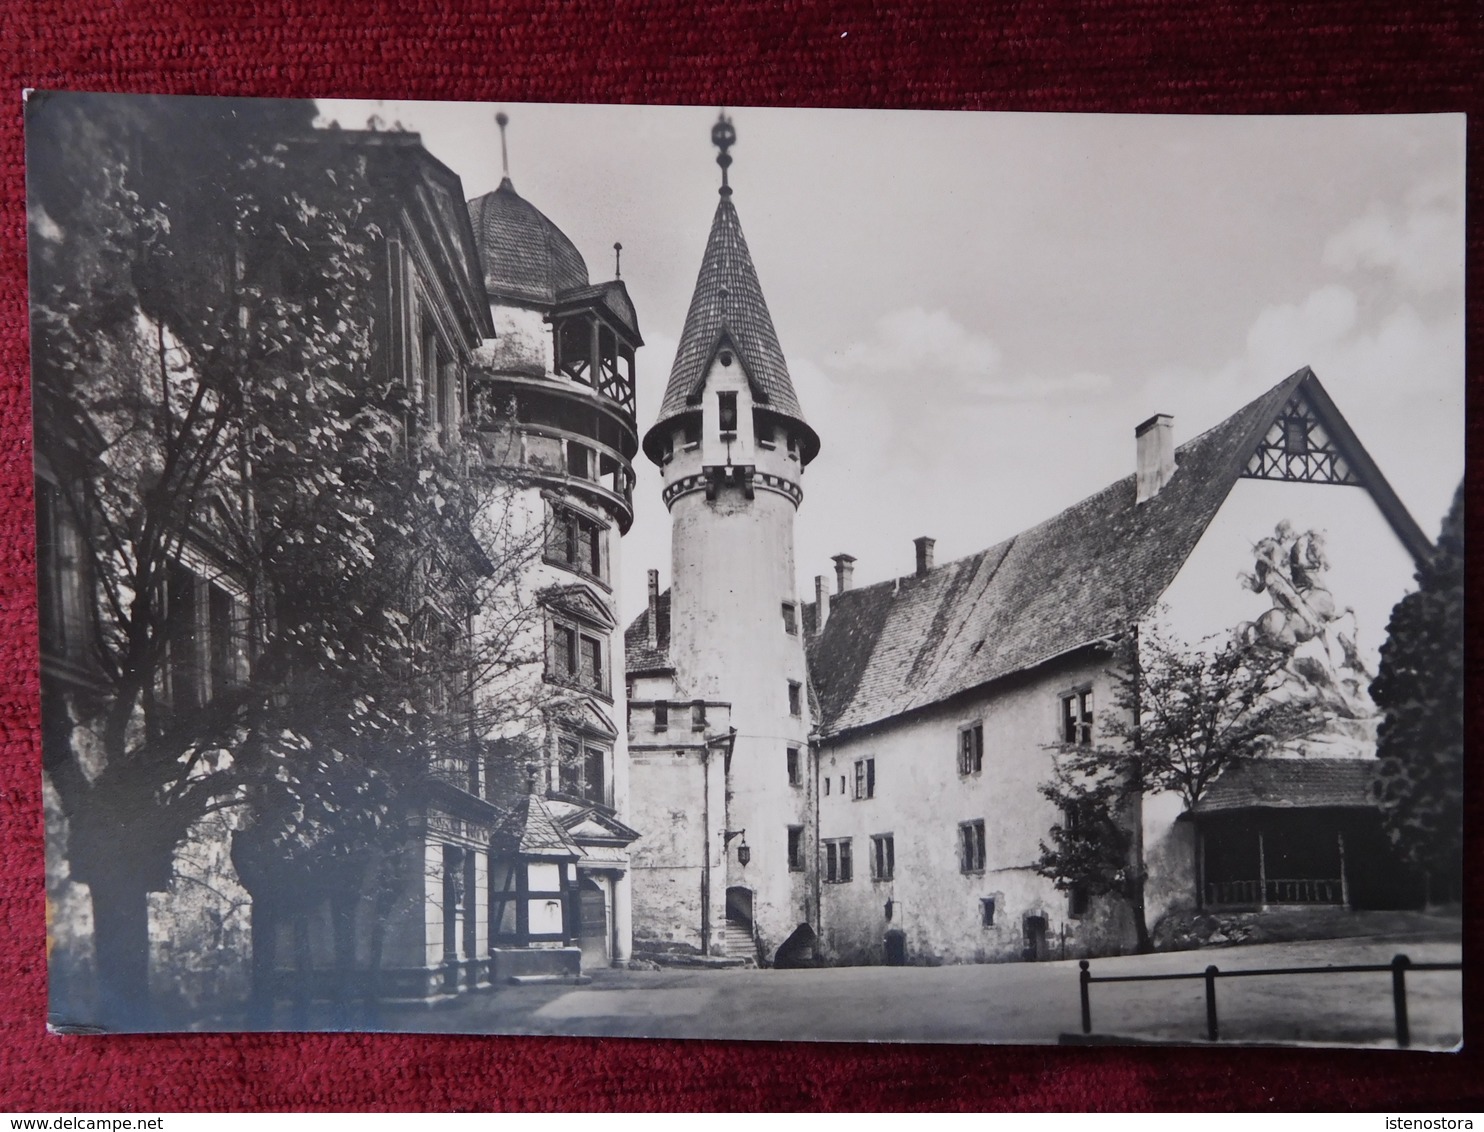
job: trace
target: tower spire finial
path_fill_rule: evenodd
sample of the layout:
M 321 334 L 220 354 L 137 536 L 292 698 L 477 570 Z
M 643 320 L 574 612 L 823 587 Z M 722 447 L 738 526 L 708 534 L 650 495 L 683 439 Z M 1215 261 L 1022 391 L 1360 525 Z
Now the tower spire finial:
M 729 197 L 732 191 L 728 183 L 727 171 L 732 161 L 728 151 L 736 139 L 736 132 L 730 120 L 726 115 L 723 107 L 711 132 L 711 141 L 720 150 L 716 160 L 722 171 L 722 182 L 719 192 L 722 197 Z
M 623 245 L 617 241 L 612 245 L 615 252 L 615 279 L 621 279 L 621 253 Z
M 500 132 L 502 164 L 502 171 L 504 179 L 509 180 L 509 170 L 508 153 L 506 137 L 506 128 L 509 122 L 509 116 L 502 111 L 496 113 L 495 120 Z

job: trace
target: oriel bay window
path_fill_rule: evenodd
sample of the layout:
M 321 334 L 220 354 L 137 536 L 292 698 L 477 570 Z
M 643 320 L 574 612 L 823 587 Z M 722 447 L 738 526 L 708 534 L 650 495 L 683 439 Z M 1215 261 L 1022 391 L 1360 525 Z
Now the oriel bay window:
M 557 770 L 556 779 L 559 791 L 563 794 L 604 805 L 608 804 L 607 789 L 607 767 L 609 759 L 609 749 L 607 745 L 592 739 L 561 735 L 557 739 Z
M 603 695 L 608 695 L 607 658 L 607 640 L 596 630 L 552 616 L 548 620 L 548 655 L 545 677 L 550 682 L 593 691 Z
M 571 509 L 553 504 L 550 508 L 545 549 L 545 557 L 548 562 L 602 580 L 607 578 L 607 525 Z

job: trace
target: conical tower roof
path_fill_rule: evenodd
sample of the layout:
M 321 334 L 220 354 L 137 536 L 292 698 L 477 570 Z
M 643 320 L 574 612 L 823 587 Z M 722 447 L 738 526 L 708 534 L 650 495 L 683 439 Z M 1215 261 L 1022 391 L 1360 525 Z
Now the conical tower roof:
M 730 343 L 748 378 L 757 407 L 800 426 L 802 458 L 806 464 L 818 452 L 819 440 L 803 415 L 728 185 L 724 182 L 670 376 L 656 423 L 646 436 L 645 451 L 658 450 L 660 436 L 676 418 L 698 411 L 704 378 L 715 355 L 724 343 Z

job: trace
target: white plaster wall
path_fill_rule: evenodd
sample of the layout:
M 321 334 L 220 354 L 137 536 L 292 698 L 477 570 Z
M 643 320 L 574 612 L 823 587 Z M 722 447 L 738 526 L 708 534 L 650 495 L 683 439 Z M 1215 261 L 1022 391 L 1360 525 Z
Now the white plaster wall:
M 1270 595 L 1254 593 L 1238 581 L 1238 573 L 1253 571 L 1253 544 L 1271 535 L 1279 521 L 1287 520 L 1297 532 L 1322 531 L 1330 564 L 1326 582 L 1339 608 L 1353 608 L 1357 647 L 1372 676 L 1376 671 L 1392 608 L 1414 585 L 1415 564 L 1367 491 L 1353 486 L 1240 479 L 1163 597 L 1165 619 L 1179 639 L 1193 643 L 1259 617 L 1273 605 Z M 1145 904 L 1151 929 L 1161 915 L 1194 907 L 1196 884 L 1193 827 L 1176 821 L 1184 802 L 1173 794 L 1147 797 L 1143 810 L 1146 861 L 1150 870 Z M 1340 744 L 1323 748 L 1325 756 L 1367 756 L 1374 748 Z
M 800 603 L 794 586 L 794 501 L 758 485 L 749 500 L 739 487 L 722 487 L 711 501 L 699 490 L 672 501 L 672 589 L 671 650 L 678 696 L 729 701 L 736 732 L 724 815 L 711 824 L 719 852 L 723 829 L 745 830 L 752 860 L 744 868 L 737 859 L 738 837 L 724 851 L 726 878 L 717 888 L 737 885 L 752 889 L 754 921 L 765 954 L 771 954 L 807 916 L 807 873 L 791 873 L 787 866 L 787 826 L 808 824 L 807 792 L 788 784 L 785 750 L 791 745 L 805 752 L 810 729 L 801 615 L 797 634 L 786 633 L 781 609 L 783 602 Z M 662 470 L 666 485 L 713 465 L 749 464 L 797 483 L 801 469 L 781 436 L 775 449 L 755 445 L 751 392 L 739 360 L 726 367 L 716 360 L 707 375 L 702 402 L 702 435 L 699 451 L 686 452 L 678 435 L 674 459 Z M 717 392 L 734 391 L 738 398 L 738 429 L 730 444 L 719 435 Z M 801 711 L 793 716 L 788 703 L 788 681 L 801 685 Z
M 1273 604 L 1269 595 L 1253 593 L 1238 582 L 1236 574 L 1253 570 L 1253 544 L 1271 535 L 1278 522 L 1287 519 L 1297 531 L 1322 530 L 1330 563 L 1329 586 L 1339 607 L 1354 607 L 1360 653 L 1374 673 L 1392 607 L 1412 587 L 1415 564 L 1369 495 L 1360 487 L 1244 479 L 1238 481 L 1164 596 L 1172 627 L 1185 639 L 1193 642 L 1258 617 Z
M 1123 909 L 1108 901 L 1095 901 L 1086 916 L 1074 919 L 1067 914 L 1067 898 L 1032 868 L 1059 814 L 1037 789 L 1052 774 L 1052 745 L 1057 742 L 1061 693 L 1092 683 L 1097 721 L 1108 703 L 1109 682 L 1104 661 L 1086 659 L 1047 667 L 1013 684 L 1005 683 L 870 734 L 828 744 L 820 752 L 819 774 L 832 780 L 829 796 L 819 795 L 819 838 L 852 837 L 854 877 L 850 883 L 822 884 L 822 940 L 828 952 L 842 962 L 882 962 L 882 938 L 887 927 L 906 931 L 909 963 L 973 962 L 1019 959 L 1024 945 L 1023 920 L 1026 915 L 1045 915 L 1055 956 L 1065 928 L 1068 955 L 1117 950 L 1132 943 Z M 986 822 L 986 868 L 982 874 L 961 872 L 958 823 L 978 819 Z M 982 773 L 961 777 L 957 761 L 960 726 L 982 721 L 986 738 Z M 892 882 L 871 880 L 871 834 L 894 836 L 895 872 Z M 851 794 L 856 759 L 876 758 L 875 798 L 857 801 Z M 995 925 L 982 927 L 980 900 L 990 896 L 996 899 Z M 883 913 L 886 899 L 897 902 L 890 924 Z
M 551 375 L 554 370 L 554 344 L 551 328 L 539 310 L 491 303 L 491 314 L 497 337 L 484 341 L 478 360 L 498 372 L 536 376 Z

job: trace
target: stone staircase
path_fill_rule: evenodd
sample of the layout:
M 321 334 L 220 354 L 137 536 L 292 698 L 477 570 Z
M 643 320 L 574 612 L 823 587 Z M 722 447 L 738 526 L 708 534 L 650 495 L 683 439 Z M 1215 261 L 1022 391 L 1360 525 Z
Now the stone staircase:
M 757 966 L 757 949 L 753 939 L 750 925 L 740 921 L 727 919 L 724 924 L 721 934 L 722 953 L 729 959 L 742 961 L 746 966 Z

